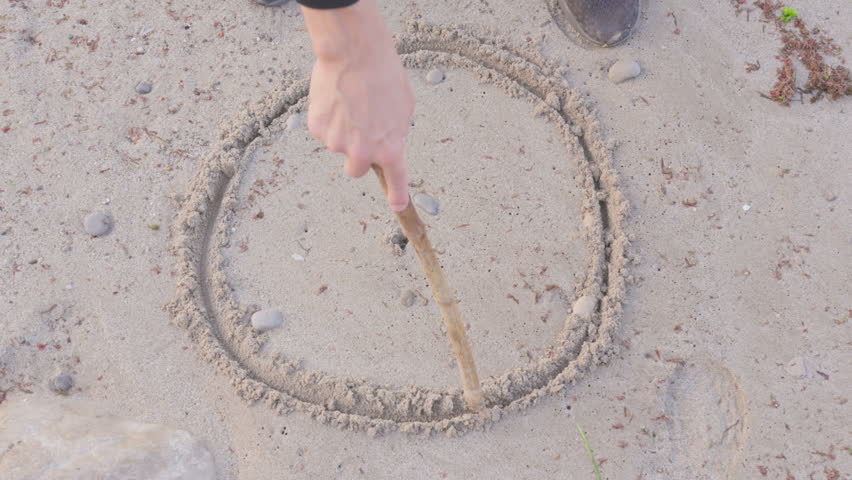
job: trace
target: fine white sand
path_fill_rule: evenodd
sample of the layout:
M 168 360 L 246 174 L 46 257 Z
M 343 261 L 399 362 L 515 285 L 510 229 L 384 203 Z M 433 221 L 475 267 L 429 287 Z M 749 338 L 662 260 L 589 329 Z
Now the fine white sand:
M 4 3 L 0 8 L 0 53 L 6 68 L 0 79 L 0 181 L 1 320 L 0 404 L 30 398 L 83 403 L 103 413 L 188 430 L 211 450 L 222 478 L 594 478 L 575 424 L 583 425 L 606 478 L 786 478 L 844 478 L 852 469 L 848 453 L 849 271 L 852 237 L 846 186 L 851 181 L 848 99 L 782 107 L 759 96 L 773 84 L 778 38 L 757 14 L 735 16 L 727 2 L 702 6 L 648 0 L 635 37 L 615 50 L 588 49 L 565 37 L 542 2 L 389 3 L 383 7 L 405 57 L 418 103 L 406 151 L 415 193 L 424 191 L 440 202 L 438 215 L 422 214 L 460 304 L 484 386 L 486 409 L 469 413 L 461 401 L 458 375 L 438 312 L 412 248 L 400 249 L 388 242 L 397 227 L 374 178 L 351 179 L 342 174 L 341 159 L 310 138 L 304 124 L 306 81 L 312 58 L 297 6 L 269 9 L 244 0 L 210 4 L 189 0 L 159 3 L 55 1 Z M 795 7 L 811 26 L 819 25 L 848 50 L 851 16 L 841 3 L 826 0 Z M 261 334 L 251 330 L 250 314 L 266 307 L 284 312 L 283 325 Z M 607 68 L 616 60 L 638 60 L 643 73 L 619 85 L 607 80 Z M 98 238 L 86 233 L 83 219 L 93 212 L 109 215 L 109 230 Z M 50 380 L 64 370 L 75 378 L 67 397 L 51 392 Z M 399 300 L 408 289 L 421 294 L 410 307 Z M 446 75 L 439 84 L 426 79 L 436 67 Z M 744 65 L 757 59 L 763 68 L 748 74 Z M 151 93 L 136 93 L 139 82 L 151 83 Z

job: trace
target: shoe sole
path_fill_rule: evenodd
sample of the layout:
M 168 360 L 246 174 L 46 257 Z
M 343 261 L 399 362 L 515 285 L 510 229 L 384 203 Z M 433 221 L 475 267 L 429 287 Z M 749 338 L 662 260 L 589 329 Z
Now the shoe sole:
M 573 14 L 567 9 L 563 9 L 557 0 L 546 0 L 546 4 L 553 19 L 566 36 L 582 46 L 590 47 L 610 48 L 622 44 L 629 38 L 639 22 L 641 11 L 643 4 L 641 0 L 638 3 L 637 8 L 640 13 L 629 28 L 621 32 L 618 38 L 606 43 L 599 42 L 586 34 Z M 569 28 L 566 23 L 571 26 Z

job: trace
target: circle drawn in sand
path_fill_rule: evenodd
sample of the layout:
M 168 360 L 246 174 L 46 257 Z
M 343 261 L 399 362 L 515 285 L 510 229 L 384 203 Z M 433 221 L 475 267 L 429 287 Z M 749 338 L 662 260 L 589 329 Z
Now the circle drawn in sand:
M 245 320 L 246 312 L 233 297 L 224 272 L 221 248 L 227 243 L 229 226 L 237 207 L 232 185 L 239 183 L 248 147 L 269 134 L 272 123 L 304 108 L 308 91 L 308 81 L 294 82 L 289 89 L 274 92 L 222 133 L 220 140 L 202 162 L 176 222 L 172 251 L 177 257 L 178 282 L 176 300 L 169 306 L 176 324 L 186 328 L 203 356 L 228 377 L 244 400 L 264 402 L 281 413 L 300 410 L 320 421 L 350 430 L 367 430 L 371 435 L 396 430 L 413 433 L 442 431 L 452 436 L 499 420 L 503 414 L 530 406 L 549 393 L 558 392 L 596 364 L 606 362 L 615 350 L 613 339 L 620 323 L 624 286 L 626 238 L 620 227 L 626 209 L 611 162 L 611 146 L 604 141 L 592 112 L 565 80 L 563 70 L 535 54 L 517 50 L 503 43 L 451 27 L 440 27 L 411 24 L 407 33 L 398 40 L 398 49 L 407 67 L 426 68 L 442 65 L 467 69 L 479 75 L 481 81 L 502 87 L 510 96 L 526 99 L 559 130 L 569 159 L 577 159 L 577 181 L 582 194 L 583 229 L 591 252 L 584 277 L 573 300 L 579 307 L 565 319 L 565 325 L 546 356 L 483 381 L 484 408 L 478 412 L 467 411 L 459 388 L 437 389 L 418 386 L 395 387 L 303 369 L 299 363 L 277 355 L 269 359 L 259 354 L 263 339 Z

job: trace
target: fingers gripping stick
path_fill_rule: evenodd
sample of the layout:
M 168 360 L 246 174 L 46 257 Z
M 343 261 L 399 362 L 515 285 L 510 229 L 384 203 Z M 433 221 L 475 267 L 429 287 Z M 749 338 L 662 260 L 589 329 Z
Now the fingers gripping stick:
M 464 392 L 463 397 L 468 407 L 473 410 L 478 410 L 482 405 L 482 394 L 479 380 L 469 343 L 460 315 L 457 301 L 444 277 L 441 265 L 427 236 L 425 226 L 416 211 L 413 202 L 409 201 L 407 207 L 396 214 L 404 233 L 414 247 L 431 288 L 433 297 L 438 305 L 447 330 L 452 349 L 458 362 Z M 373 165 L 373 169 L 378 178 L 383 190 L 387 193 L 387 183 L 381 166 Z

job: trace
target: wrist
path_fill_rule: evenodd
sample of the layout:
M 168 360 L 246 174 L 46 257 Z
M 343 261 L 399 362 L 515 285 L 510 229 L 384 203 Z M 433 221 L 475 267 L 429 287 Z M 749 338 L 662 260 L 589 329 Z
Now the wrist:
M 336 9 L 322 10 L 302 7 L 315 56 L 321 62 L 339 62 L 343 60 L 353 60 L 353 57 L 369 58 L 379 49 L 390 43 L 390 36 L 385 26 L 374 0 L 361 0 L 350 6 Z

